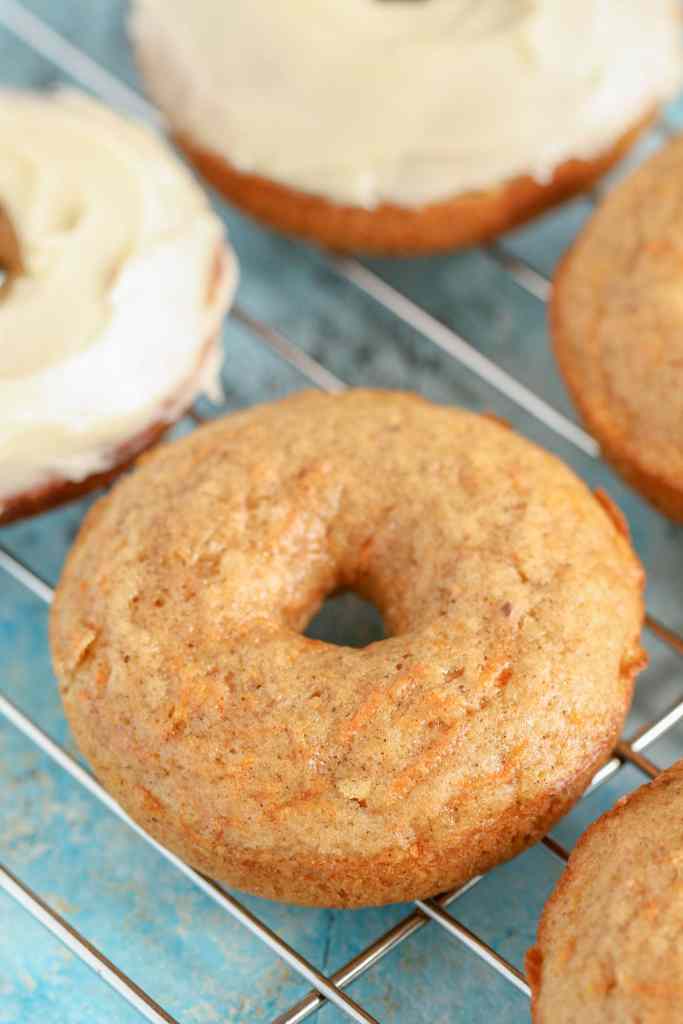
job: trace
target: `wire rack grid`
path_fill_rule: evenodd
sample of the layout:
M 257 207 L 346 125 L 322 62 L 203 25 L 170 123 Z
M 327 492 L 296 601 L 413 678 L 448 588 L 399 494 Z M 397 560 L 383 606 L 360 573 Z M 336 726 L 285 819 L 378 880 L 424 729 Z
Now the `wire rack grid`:
M 305 247 L 276 241 L 276 254 L 294 260 L 314 259 L 315 279 L 331 291 L 339 286 L 365 294 L 369 306 L 438 350 L 437 362 L 431 364 L 432 379 L 454 365 L 484 384 L 484 392 L 468 396 L 472 404 L 489 403 L 532 435 L 567 454 L 592 482 L 607 483 L 640 526 L 635 540 L 656 537 L 654 560 L 668 575 L 668 584 L 653 594 L 657 614 L 648 614 L 646 624 L 656 656 L 638 688 L 648 694 L 638 719 L 593 781 L 589 794 L 618 776 L 624 787 L 657 775 L 660 769 L 645 751 L 672 734 L 683 715 L 683 701 L 676 686 L 683 647 L 679 622 L 661 621 L 681 613 L 672 602 L 683 556 L 680 533 L 626 492 L 599 461 L 598 444 L 574 420 L 549 372 L 545 354 L 525 363 L 517 353 L 499 353 L 478 338 L 475 345 L 456 330 L 436 301 L 434 288 L 425 288 L 425 274 L 457 275 L 461 269 L 458 257 L 398 265 L 311 254 Z M 326 973 L 250 908 L 223 887 L 199 874 L 151 839 L 121 810 L 74 755 L 53 737 L 8 696 L 0 695 L 0 712 L 6 722 L 52 761 L 54 771 L 65 773 L 133 831 L 221 913 L 230 915 L 311 986 L 311 991 L 274 1015 L 278 1024 L 294 1024 L 333 1004 L 341 1020 L 436 1020 L 436 997 L 403 1015 L 400 1005 L 371 1014 L 347 989 L 426 926 L 466 947 L 486 968 L 504 980 L 496 989 L 496 1019 L 521 1020 L 527 1015 L 517 1001 L 506 1016 L 507 992 L 530 993 L 519 965 L 453 912 L 455 902 L 470 900 L 483 890 L 482 879 L 474 878 L 462 889 L 417 903 L 333 972 Z M 73 30 L 86 23 L 88 8 L 82 4 L 64 5 L 62 27 L 48 3 L 0 0 L 0 25 L 5 45 L 24 49 L 12 84 L 42 85 L 49 80 L 75 82 L 107 101 L 164 129 L 159 115 L 130 84 L 130 70 L 123 56 L 121 78 L 96 57 L 109 52 L 93 45 L 94 56 L 82 49 Z M 152 1021 L 178 1020 L 68 920 L 69 912 L 40 894 L 15 868 L 0 864 L 0 887 L 144 1017 Z M 303 346 L 253 312 L 241 300 L 230 315 L 243 347 L 247 334 L 314 386 L 333 392 L 347 386 L 342 377 L 313 355 L 315 343 Z M 513 287 L 538 308 L 548 297 L 548 267 L 533 259 L 535 236 L 525 242 L 523 233 L 478 254 L 495 273 L 502 303 Z M 46 606 L 54 593 L 44 576 L 55 578 L 57 562 L 41 573 L 35 531 L 49 530 L 56 517 L 52 513 L 30 530 L 10 528 L 0 549 L 0 570 Z M 250 1013 L 245 1003 L 234 1013 L 217 996 L 214 1010 L 186 1010 L 181 1016 L 186 1020 L 267 1019 Z M 675 127 L 679 107 L 674 106 L 640 147 L 635 160 L 657 144 Z M 555 257 L 577 226 L 573 214 L 559 226 L 549 219 Z M 458 989 L 459 977 L 435 977 L 433 958 L 423 966 L 431 989 Z M 567 860 L 567 843 L 548 835 L 542 846 L 560 864 Z M 448 1019 L 475 1020 L 474 1005 L 457 1003 Z M 197 406 L 184 425 L 188 429 L 216 411 Z M 227 363 L 228 399 L 231 374 L 239 371 L 235 346 L 230 344 Z M 268 398 L 279 372 L 257 384 L 256 395 Z M 683 751 L 674 739 L 663 754 L 665 762 Z M 25 612 L 25 605 L 12 594 L 7 599 L 18 617 Z M 74 526 L 82 514 L 83 504 L 65 515 Z M 107 27 L 120 22 L 120 4 L 112 2 L 112 18 Z M 267 236 L 257 228 L 246 225 L 247 240 Z M 555 390 L 548 398 L 540 387 L 552 382 Z M 478 983 L 488 986 L 489 976 L 485 972 Z M 626 780 L 626 765 L 636 770 Z M 540 229 L 544 254 L 549 249 Z M 264 266 L 264 276 L 275 268 Z

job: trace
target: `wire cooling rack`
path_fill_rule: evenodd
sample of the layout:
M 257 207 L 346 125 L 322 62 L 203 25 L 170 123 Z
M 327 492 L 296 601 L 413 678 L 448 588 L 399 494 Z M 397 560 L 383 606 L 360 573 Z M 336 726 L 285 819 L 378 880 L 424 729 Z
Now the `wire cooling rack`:
M 596 774 L 589 793 L 623 773 L 627 764 L 636 769 L 624 786 L 655 777 L 661 769 L 646 753 L 657 742 L 672 735 L 683 716 L 683 701 L 676 688 L 683 646 L 679 633 L 681 610 L 672 600 L 679 591 L 683 540 L 681 533 L 627 492 L 600 462 L 598 445 L 573 419 L 550 368 L 546 347 L 533 354 L 500 350 L 487 338 L 466 338 L 454 328 L 427 278 L 447 276 L 456 292 L 465 295 L 469 281 L 457 285 L 461 257 L 400 264 L 316 255 L 317 280 L 331 291 L 339 281 L 361 292 L 399 327 L 439 351 L 429 371 L 434 379 L 455 366 L 483 384 L 485 392 L 470 393 L 471 404 L 493 406 L 509 419 L 523 413 L 521 428 L 575 462 L 592 483 L 606 483 L 637 523 L 636 540 L 649 551 L 655 537 L 657 566 L 668 566 L 668 582 L 663 591 L 653 590 L 658 616 L 647 614 L 646 629 L 657 652 L 650 669 L 641 676 L 637 692 L 648 694 L 636 728 L 618 743 L 609 762 Z M 148 844 L 207 899 L 246 928 L 311 986 L 310 992 L 275 1016 L 276 1024 L 296 1024 L 332 1003 L 342 1017 L 358 1021 L 437 1019 L 428 995 L 402 1017 L 400 1004 L 374 1015 L 349 993 L 350 984 L 375 969 L 390 954 L 428 926 L 465 947 L 491 972 L 496 972 L 510 988 L 529 996 L 528 984 L 519 966 L 456 916 L 455 905 L 468 893 L 471 900 L 483 882 L 477 877 L 460 890 L 418 902 L 386 930 L 330 974 L 324 972 L 222 886 L 202 876 L 146 835 L 115 803 L 81 763 L 6 696 L 0 695 L 0 714 L 14 728 Z M 133 87 L 62 32 L 49 3 L 0 0 L 0 29 L 14 45 L 31 53 L 28 72 L 21 69 L 9 84 L 41 85 L 54 80 L 75 82 L 112 104 L 164 129 L 160 116 Z M 67 915 L 6 866 L 0 865 L 0 887 L 143 1016 L 154 1022 L 178 1020 L 68 921 Z M 552 236 L 555 259 L 572 234 L 577 221 L 572 214 L 558 225 L 551 218 L 524 242 L 524 233 L 483 249 L 479 255 L 496 271 L 497 293 L 490 299 L 500 325 L 512 287 L 520 289 L 529 302 L 541 305 L 549 295 L 548 237 Z M 240 302 L 230 315 L 243 334 L 259 342 L 311 384 L 328 391 L 340 391 L 347 383 L 312 354 L 316 343 L 297 344 L 289 332 L 265 322 Z M 14 528 L 6 531 L 0 551 L 0 570 L 47 605 L 53 593 Z M 186 1020 L 260 1020 L 245 1007 L 228 1011 L 218 1000 L 213 1010 L 182 1013 Z M 634 160 L 660 143 L 676 126 L 677 109 L 674 105 L 641 146 Z M 458 988 L 459 978 L 433 975 L 434 965 L 425 963 L 431 989 Z M 560 864 L 568 859 L 567 845 L 548 835 L 542 844 Z M 519 1014 L 505 1016 L 505 987 L 497 989 L 496 1019 L 520 1020 Z M 457 1004 L 448 1019 L 475 1020 L 475 1008 Z M 227 349 L 228 396 L 231 373 L 239 373 L 239 357 L 234 348 Z M 305 247 L 283 242 L 286 259 L 303 259 Z M 674 738 L 667 748 L 667 760 L 683 753 L 683 745 Z M 194 410 L 188 424 L 200 422 L 207 414 L 206 406 Z M 35 522 L 38 530 L 50 530 L 51 516 Z M 272 379 L 264 380 L 260 397 L 270 397 Z M 369 356 L 375 372 L 390 364 Z M 81 18 L 89 18 L 89 5 L 80 3 Z M 278 266 L 265 267 L 263 272 L 277 278 Z M 668 706 L 652 697 L 656 686 Z M 471 262 L 461 272 L 472 274 Z M 249 226 L 250 237 L 261 230 Z

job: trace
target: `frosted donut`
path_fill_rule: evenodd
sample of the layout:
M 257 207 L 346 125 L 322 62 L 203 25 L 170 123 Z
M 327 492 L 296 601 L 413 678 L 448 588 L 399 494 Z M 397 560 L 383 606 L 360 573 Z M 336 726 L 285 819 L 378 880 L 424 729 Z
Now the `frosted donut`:
M 550 317 L 556 357 L 570 393 L 588 427 L 600 443 L 602 453 L 631 485 L 674 520 L 683 522 L 683 209 L 683 136 L 676 136 L 610 191 L 589 220 L 557 268 L 554 280 Z
M 602 0 L 420 0 L 295 0 L 252 3 L 233 0 L 134 0 L 130 28 L 138 62 L 150 94 L 165 114 L 177 138 L 204 173 L 230 199 L 256 217 L 280 229 L 337 249 L 404 253 L 450 248 L 492 237 L 590 184 L 624 151 L 659 105 L 679 85 L 681 61 L 677 4 L 672 0 L 606 2 Z
M 236 284 L 236 264 L 221 224 L 191 176 L 163 142 L 145 128 L 118 115 L 83 95 L 70 91 L 42 94 L 5 91 L 0 92 L 0 427 L 0 523 L 44 509 L 86 491 L 112 476 L 175 421 L 201 391 L 215 391 L 220 367 L 219 328 Z
M 67 561 L 51 613 L 51 647 L 65 709 L 77 742 L 103 784 L 151 834 L 206 873 L 256 894 L 305 904 L 355 906 L 423 897 L 456 885 L 533 844 L 572 804 L 611 750 L 629 705 L 634 675 L 643 662 L 639 641 L 643 575 L 615 509 L 601 504 L 559 461 L 492 420 L 399 393 L 352 391 L 337 397 L 308 393 L 221 419 L 150 455 L 89 513 Z M 350 587 L 377 603 L 390 636 L 361 650 L 309 639 L 301 632 L 329 592 Z

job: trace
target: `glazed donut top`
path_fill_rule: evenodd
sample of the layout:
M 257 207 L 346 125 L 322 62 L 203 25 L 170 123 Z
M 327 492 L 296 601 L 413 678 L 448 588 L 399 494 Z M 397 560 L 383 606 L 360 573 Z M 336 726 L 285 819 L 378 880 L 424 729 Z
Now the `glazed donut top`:
M 619 801 L 611 811 L 599 818 L 581 838 L 543 914 L 536 947 L 527 956 L 527 966 L 533 992 L 533 1021 L 537 1024 L 618 1024 L 629 1022 L 648 1024 L 678 1024 L 683 998 L 683 761 L 679 761 L 655 780 Z
M 55 665 L 72 728 L 101 778 L 110 779 L 126 805 L 143 785 L 178 830 L 195 837 L 207 856 L 217 842 L 249 850 L 339 858 L 339 887 L 346 857 L 379 857 L 392 848 L 414 857 L 449 848 L 486 822 L 492 832 L 524 804 L 539 807 L 603 757 L 628 705 L 633 667 L 639 663 L 642 572 L 626 539 L 594 497 L 561 462 L 489 419 L 399 393 L 350 391 L 336 397 L 308 392 L 224 418 L 154 452 L 93 509 L 69 557 L 52 610 L 51 639 Z M 349 586 L 377 603 L 390 637 L 359 650 L 312 640 L 300 634 L 326 595 Z
M 254 3 L 232 0 L 135 0 L 131 30 L 150 91 L 180 133 L 201 146 L 218 153 L 235 167 L 343 203 L 371 207 L 385 200 L 410 207 L 497 185 L 522 173 L 545 181 L 557 165 L 572 157 L 596 157 L 677 86 L 681 74 L 677 4 L 672 0 L 479 0 L 262 0 Z
M 112 450 L 159 419 L 171 419 L 195 392 L 214 386 L 219 359 L 200 360 L 200 352 L 217 327 L 235 284 L 235 263 L 223 242 L 223 227 L 191 176 L 163 142 L 146 129 L 76 92 L 64 91 L 46 95 L 0 91 L 0 207 L 4 212 L 4 231 L 0 231 L 0 267 L 10 274 L 0 291 L 0 499 L 55 477 L 77 480 L 108 467 Z M 221 253 L 223 266 L 215 288 L 216 262 Z M 11 252 L 10 234 L 15 237 L 21 253 Z

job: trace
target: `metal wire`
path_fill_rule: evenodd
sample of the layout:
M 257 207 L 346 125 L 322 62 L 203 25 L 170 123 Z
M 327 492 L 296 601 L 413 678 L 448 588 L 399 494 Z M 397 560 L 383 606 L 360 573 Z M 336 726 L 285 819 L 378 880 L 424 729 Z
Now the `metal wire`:
M 363 974 L 382 959 L 398 945 L 424 927 L 430 919 L 418 909 L 390 929 L 330 977 L 341 988 L 345 987 Z M 311 992 L 286 1012 L 276 1018 L 273 1024 L 298 1024 L 324 1005 L 324 1000 L 317 992 Z M 461 888 L 437 897 L 434 902 L 444 908 L 465 894 L 481 880 L 481 876 L 476 876 Z
M 469 949 L 476 954 L 503 977 L 526 995 L 530 997 L 530 989 L 522 973 L 494 950 L 478 936 L 465 926 L 450 915 L 447 911 L 432 900 L 416 900 L 416 905 L 428 916 Z
M 255 337 L 269 348 L 284 361 L 293 367 L 320 389 L 329 393 L 338 393 L 346 389 L 347 385 L 298 346 L 291 342 L 279 331 L 250 314 L 236 303 L 230 311 L 231 316 L 248 329 Z
M 343 989 L 386 956 L 394 948 L 433 920 L 526 995 L 530 990 L 521 972 L 449 913 L 447 907 L 481 880 L 476 877 L 461 889 L 432 900 L 415 901 L 418 908 L 327 979 L 220 886 L 196 872 L 145 833 L 88 773 L 5 697 L 0 697 L 0 713 L 206 894 L 238 920 L 315 986 L 315 990 L 278 1018 L 276 1024 L 297 1024 L 330 1000 L 354 1020 L 370 1022 L 375 1019 L 345 995 Z M 341 274 L 558 435 L 591 457 L 599 456 L 598 443 L 582 429 L 478 351 L 471 344 L 356 260 L 330 257 L 332 265 Z M 0 0 L 0 22 L 24 43 L 110 103 L 162 127 L 163 119 L 149 103 L 15 0 Z M 152 1021 L 174 1021 L 163 1009 L 29 888 L 0 865 L 0 885 Z M 232 310 L 233 317 L 276 354 L 319 387 L 329 392 L 340 392 L 346 384 L 280 332 L 238 306 Z M 625 761 L 631 763 L 649 778 L 657 776 L 659 768 L 641 752 L 683 719 L 683 699 L 661 716 L 640 729 L 630 741 L 620 741 L 611 760 L 596 774 L 589 791 L 609 779 Z M 549 297 L 550 282 L 533 267 L 498 243 L 485 249 L 526 291 L 545 303 Z M 0 549 L 0 567 L 44 602 L 51 602 L 52 590 L 43 579 L 7 551 Z M 683 638 L 648 615 L 646 625 L 677 652 L 683 655 Z M 546 848 L 564 863 L 569 853 L 549 835 L 542 841 Z
M 155 1024 L 178 1024 L 177 1020 L 165 1011 L 143 990 L 105 956 L 40 897 L 6 867 L 0 864 L 0 887 L 42 924 L 131 1005 L 147 1019 Z
M 660 769 L 649 758 L 635 750 L 627 742 L 619 741 L 615 749 L 617 754 L 625 761 L 630 763 L 651 779 L 656 778 L 660 773 Z
M 8 552 L 0 548 L 0 567 L 45 603 L 50 604 L 53 598 L 53 589 L 33 571 L 27 567 Z
M 331 260 L 341 275 L 365 292 L 486 382 L 492 387 L 530 414 L 559 436 L 572 443 L 591 457 L 597 457 L 599 453 L 597 442 L 586 432 L 480 352 L 465 339 L 382 279 L 373 271 L 354 259 L 338 257 Z
M 83 767 L 76 762 L 6 698 L 0 695 L 0 713 L 55 761 L 207 894 L 231 913 L 287 962 L 306 977 L 300 957 L 219 886 L 200 875 L 155 841 L 137 825 Z M 436 913 L 435 908 L 444 908 L 482 880 L 478 876 L 460 890 L 446 894 L 435 901 L 415 901 L 423 914 L 445 927 L 456 938 L 524 992 L 518 969 L 494 951 L 478 936 L 449 916 Z M 610 777 L 626 759 L 652 778 L 659 772 L 651 761 L 639 753 L 676 725 L 683 715 L 683 699 L 659 719 L 640 729 L 630 741 L 624 740 L 617 745 L 616 756 L 598 772 L 587 792 L 591 792 Z M 362 974 L 427 921 L 413 913 L 375 942 L 328 980 L 340 991 Z M 0 548 L 0 564 L 16 579 L 35 593 L 47 592 L 47 600 L 51 599 L 52 589 L 17 558 Z M 326 996 L 336 1002 L 320 985 L 319 978 L 312 980 L 317 989 L 277 1019 L 280 1024 L 290 1024 L 304 1019 L 324 1004 Z M 568 859 L 568 852 L 550 835 L 541 842 L 548 850 L 564 862 Z
M 519 285 L 542 302 L 547 302 L 550 296 L 551 286 L 550 281 L 529 264 L 508 250 L 501 243 L 495 243 L 486 247 L 486 251 L 492 259 L 499 263 L 516 281 Z
M 95 94 L 105 99 L 110 105 L 161 127 L 163 120 L 158 110 L 138 93 L 117 78 L 16 0 L 0 0 L 0 22 L 20 41 Z

